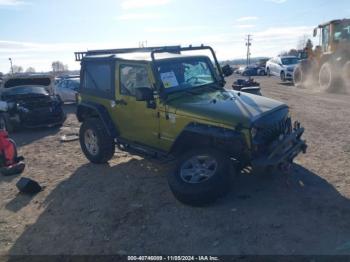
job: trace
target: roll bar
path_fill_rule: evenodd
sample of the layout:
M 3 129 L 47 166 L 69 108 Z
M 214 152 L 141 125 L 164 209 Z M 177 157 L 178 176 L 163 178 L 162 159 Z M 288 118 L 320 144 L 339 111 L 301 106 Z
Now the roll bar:
M 113 55 L 117 54 L 138 53 L 149 53 L 155 50 L 165 49 L 170 50 L 174 50 L 181 47 L 182 46 L 160 46 L 156 47 L 152 47 L 136 48 L 132 48 L 112 49 L 92 50 L 91 50 L 84 52 L 75 52 L 75 61 L 82 61 L 83 57 L 87 56 L 100 55 Z
M 187 47 L 181 47 L 180 45 L 172 46 L 145 47 L 141 48 L 132 48 L 114 49 L 92 50 L 85 52 L 75 52 L 75 61 L 81 61 L 85 56 L 104 55 L 126 54 L 129 53 L 151 53 L 151 58 L 154 63 L 156 60 L 155 54 L 164 53 L 175 53 L 179 54 L 183 51 L 189 51 L 208 50 L 210 51 L 214 60 L 216 66 L 219 72 L 221 79 L 223 83 L 225 82 L 223 73 L 214 51 L 212 47 L 207 46 L 203 45 L 197 46 L 193 46 L 191 45 Z

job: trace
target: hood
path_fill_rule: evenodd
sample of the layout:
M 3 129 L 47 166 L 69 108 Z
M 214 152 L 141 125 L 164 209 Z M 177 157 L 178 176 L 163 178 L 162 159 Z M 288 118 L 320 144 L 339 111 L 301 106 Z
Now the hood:
M 233 91 L 215 91 L 217 92 L 203 93 L 198 95 L 184 94 L 183 97 L 178 98 L 168 103 L 171 111 L 176 114 L 185 116 L 194 117 L 208 121 L 220 123 L 234 127 L 238 125 L 248 128 L 256 121 L 262 117 L 268 114 L 287 107 L 287 105 L 275 100 L 260 96 L 250 94 L 242 92 L 238 95 L 239 92 Z

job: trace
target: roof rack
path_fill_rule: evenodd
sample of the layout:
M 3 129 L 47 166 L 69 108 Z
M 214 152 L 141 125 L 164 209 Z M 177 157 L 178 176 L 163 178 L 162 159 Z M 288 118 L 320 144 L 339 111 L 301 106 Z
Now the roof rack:
M 100 55 L 113 55 L 117 54 L 136 53 L 147 53 L 152 52 L 156 50 L 164 50 L 164 52 L 179 53 L 182 46 L 178 45 L 176 46 L 163 46 L 151 47 L 133 48 L 113 49 L 94 50 L 90 50 L 86 52 L 75 52 L 75 60 L 78 61 L 82 61 L 83 57 L 87 56 Z

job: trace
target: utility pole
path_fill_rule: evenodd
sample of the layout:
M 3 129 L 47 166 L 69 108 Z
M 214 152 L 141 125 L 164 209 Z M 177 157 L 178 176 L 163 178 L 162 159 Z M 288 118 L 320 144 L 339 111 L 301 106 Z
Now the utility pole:
M 14 74 L 12 60 L 12 58 L 9 58 L 11 68 L 12 76 Z
M 251 54 L 250 52 L 250 48 L 252 44 L 251 45 L 252 38 L 250 37 L 253 37 L 249 34 L 248 33 L 246 41 L 247 51 L 247 66 L 251 65 L 250 64 L 250 58 Z
M 139 41 L 139 46 L 140 48 L 144 48 L 147 47 L 147 40 L 143 41 Z

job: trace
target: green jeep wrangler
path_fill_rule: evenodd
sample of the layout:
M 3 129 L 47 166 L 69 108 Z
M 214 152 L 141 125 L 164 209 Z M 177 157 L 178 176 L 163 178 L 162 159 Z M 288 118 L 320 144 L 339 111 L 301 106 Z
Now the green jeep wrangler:
M 81 62 L 81 84 L 77 110 L 77 119 L 82 123 L 79 134 L 82 151 L 91 162 L 99 164 L 108 162 L 114 155 L 116 146 L 121 150 L 136 151 L 158 157 L 176 160 L 177 164 L 174 172 L 168 175 L 169 186 L 176 198 L 182 202 L 191 205 L 206 205 L 227 193 L 231 182 L 231 177 L 241 169 L 248 166 L 262 170 L 272 167 L 285 167 L 291 164 L 294 158 L 301 152 L 305 153 L 307 145 L 301 138 L 304 130 L 298 122 L 292 123 L 287 106 L 280 102 L 260 96 L 224 89 L 225 83 L 224 76 L 212 47 L 202 45 L 198 47 L 182 47 L 178 46 L 109 50 L 99 50 L 75 53 L 76 60 Z M 197 54 L 205 50 L 211 57 Z

